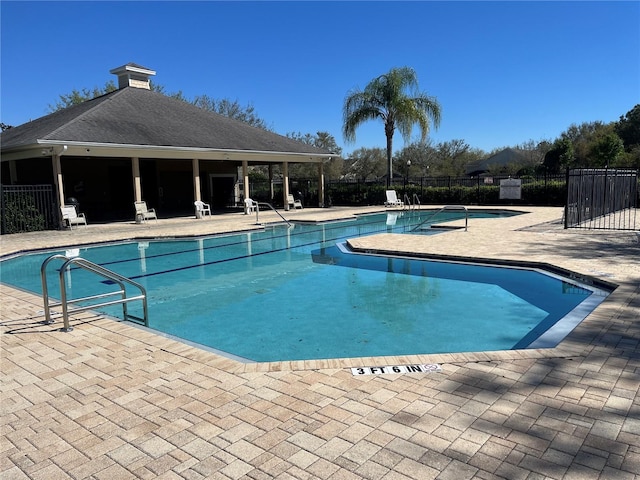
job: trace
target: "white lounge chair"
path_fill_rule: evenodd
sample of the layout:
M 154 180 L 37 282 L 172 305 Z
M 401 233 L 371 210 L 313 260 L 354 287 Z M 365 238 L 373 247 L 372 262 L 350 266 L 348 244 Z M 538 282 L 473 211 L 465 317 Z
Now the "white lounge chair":
M 257 206 L 257 202 L 256 202 L 250 198 L 246 198 L 244 201 L 245 209 L 245 214 L 251 213 L 252 212 L 256 210 Z
M 137 223 L 142 223 L 149 219 L 155 219 L 157 223 L 157 216 L 154 208 L 149 209 L 145 201 L 141 201 L 139 202 L 134 202 L 135 209 L 136 215 L 135 219 Z
M 195 201 L 194 203 L 196 211 L 195 214 L 197 219 L 198 218 L 204 218 L 204 216 L 208 214 L 210 216 L 211 216 L 211 212 L 210 205 L 201 201 Z
M 300 200 L 296 200 L 292 194 L 287 194 L 287 199 L 289 207 L 298 208 L 302 209 L 303 208 L 302 204 Z
M 61 207 L 61 209 L 63 222 L 66 222 L 68 226 L 72 229 L 74 225 L 78 225 L 83 224 L 87 226 L 86 218 L 84 213 L 77 213 L 75 205 L 65 205 Z
M 387 190 L 386 193 L 386 199 L 385 204 L 384 202 L 385 207 L 398 206 L 402 207 L 404 204 L 402 201 L 397 198 L 397 195 L 395 190 Z

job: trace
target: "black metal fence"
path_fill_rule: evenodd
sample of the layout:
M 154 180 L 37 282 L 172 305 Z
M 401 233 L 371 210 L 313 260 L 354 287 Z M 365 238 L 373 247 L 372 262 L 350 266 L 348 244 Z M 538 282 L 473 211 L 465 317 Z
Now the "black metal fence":
M 385 191 L 390 188 L 395 190 L 402 200 L 406 194 L 413 204 L 415 195 L 423 205 L 430 204 L 527 205 L 562 206 L 566 199 L 566 175 L 557 175 L 524 176 L 440 177 L 416 177 L 396 178 L 388 188 L 385 179 L 366 181 L 353 179 L 327 180 L 325 186 L 325 206 L 354 206 L 383 205 L 386 199 Z M 290 179 L 290 192 L 306 206 L 319 206 L 318 179 L 305 179 Z M 268 180 L 252 180 L 250 186 L 250 195 L 253 200 L 272 202 L 276 207 L 282 207 L 282 183 L 276 183 L 273 188 L 273 197 L 271 197 L 271 186 Z M 501 200 L 500 195 L 500 181 L 508 178 L 520 179 L 522 183 L 522 197 L 518 200 Z
M 566 175 L 518 176 L 522 183 L 522 195 L 520 199 L 500 199 L 500 181 L 509 177 L 504 176 L 480 177 L 410 177 L 394 179 L 390 188 L 395 189 L 401 200 L 406 194 L 413 204 L 415 194 L 422 205 L 458 204 L 467 205 L 518 205 L 565 206 L 565 228 L 590 228 L 636 230 L 638 225 L 637 221 L 639 198 L 638 170 L 622 169 L 583 169 L 567 171 Z M 53 185 L 0 185 L 1 213 L 1 234 L 54 229 L 60 228 L 60 217 Z M 330 180 L 325 185 L 325 206 L 339 205 L 350 206 L 383 205 L 387 188 L 385 180 L 369 182 L 353 180 Z M 291 179 L 290 191 L 307 206 L 319 206 L 318 183 L 317 179 Z M 270 182 L 252 181 L 250 186 L 252 199 L 273 202 L 276 207 L 282 207 L 282 185 L 275 185 L 272 198 Z
M 517 205 L 563 206 L 566 196 L 566 176 L 561 174 L 557 175 L 522 176 L 442 177 L 411 177 L 394 180 L 389 188 L 396 190 L 398 196 L 403 199 L 406 194 L 411 201 L 416 194 L 421 204 L 433 204 L 498 205 L 502 204 Z M 327 182 L 326 191 L 327 203 L 335 205 L 381 205 L 385 202 L 386 180 L 377 181 L 340 180 Z M 508 178 L 521 179 L 522 197 L 518 200 L 504 200 L 500 198 L 500 181 Z
M 4 234 L 55 229 L 59 228 L 60 216 L 57 206 L 53 185 L 0 185 L 0 201 L 1 233 Z
M 632 169 L 606 169 L 571 169 L 567 171 L 567 196 L 564 219 L 566 228 L 637 230 L 637 222 L 639 197 L 638 170 Z

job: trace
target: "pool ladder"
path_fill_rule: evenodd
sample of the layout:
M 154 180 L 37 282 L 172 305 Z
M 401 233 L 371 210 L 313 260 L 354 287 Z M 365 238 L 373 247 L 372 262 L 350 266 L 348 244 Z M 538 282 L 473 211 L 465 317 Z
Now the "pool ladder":
M 467 207 L 459 205 L 448 205 L 441 208 L 412 229 L 414 231 L 420 230 L 422 226 L 431 220 L 440 213 L 444 211 L 459 210 L 463 210 L 465 213 L 465 231 L 469 230 L 468 229 L 468 211 Z
M 410 200 L 409 196 L 408 196 L 405 192 L 404 197 L 403 205 L 403 209 L 404 211 L 405 207 L 410 210 L 413 210 L 417 208 L 419 210 L 421 209 L 421 205 L 420 200 L 417 194 L 415 192 Z
M 122 304 L 124 320 L 134 320 L 148 326 L 148 319 L 147 296 L 145 288 L 138 283 L 103 267 L 80 257 L 70 257 L 60 254 L 56 254 L 46 259 L 41 266 L 41 276 L 45 318 L 45 324 L 55 323 L 51 318 L 51 308 L 62 306 L 62 312 L 64 325 L 61 331 L 68 332 L 74 329 L 69 324 L 69 305 L 84 302 L 112 297 L 120 295 L 120 298 L 110 300 L 85 306 L 80 306 L 73 308 L 72 313 L 84 311 L 100 307 L 118 304 Z M 65 275 L 66 271 L 70 274 L 72 264 L 94 273 L 119 285 L 120 290 L 106 293 L 74 299 L 67 298 Z M 48 286 L 46 274 L 47 267 L 53 260 L 63 260 L 64 262 L 59 270 L 60 297 L 62 301 L 49 303 Z M 142 300 L 143 312 L 143 318 L 129 314 L 127 308 L 127 302 Z M 126 289 L 127 284 L 140 290 L 140 294 L 128 297 Z

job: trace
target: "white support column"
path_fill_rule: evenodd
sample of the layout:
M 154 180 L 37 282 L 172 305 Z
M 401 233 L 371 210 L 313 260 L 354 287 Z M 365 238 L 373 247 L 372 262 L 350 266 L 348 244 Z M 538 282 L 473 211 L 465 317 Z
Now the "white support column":
M 319 207 L 325 207 L 325 199 L 324 178 L 324 174 L 323 163 L 319 163 L 318 168 L 318 197 Z
M 201 201 L 201 187 L 200 180 L 199 163 L 199 159 L 193 159 L 192 162 L 193 185 L 194 187 L 194 201 Z
M 65 196 L 64 191 L 63 178 L 61 170 L 60 154 L 52 153 L 52 161 L 54 180 L 57 189 L 59 206 L 62 207 L 65 203 Z
M 289 209 L 288 199 L 289 191 L 289 179 L 288 166 L 288 162 L 284 161 L 283 164 L 283 200 L 284 208 L 287 212 Z
M 16 160 L 12 160 L 8 162 L 10 163 L 9 164 L 10 184 L 16 184 L 18 180 L 17 175 Z
M 250 197 L 250 189 L 248 173 L 248 161 L 243 159 L 242 164 L 243 188 L 243 192 L 244 196 L 245 199 Z
M 133 184 L 134 190 L 134 201 L 137 202 L 142 201 L 142 191 L 140 171 L 139 161 L 139 157 L 132 157 L 132 170 L 133 178 L 134 186 Z
M 274 190 L 273 168 L 273 164 L 269 164 L 268 167 L 268 173 L 270 189 L 270 194 L 269 198 L 270 202 L 273 202 L 275 193 Z

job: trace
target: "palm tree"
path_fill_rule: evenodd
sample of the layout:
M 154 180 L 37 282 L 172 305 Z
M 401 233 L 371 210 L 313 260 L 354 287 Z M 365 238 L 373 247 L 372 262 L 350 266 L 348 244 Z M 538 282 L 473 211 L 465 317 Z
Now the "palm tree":
M 372 80 L 363 91 L 357 89 L 349 93 L 345 100 L 343 110 L 343 134 L 346 142 L 354 142 L 356 128 L 368 120 L 382 119 L 385 127 L 387 158 L 387 186 L 390 185 L 393 171 L 392 160 L 392 143 L 394 131 L 398 128 L 406 142 L 410 141 L 413 125 L 417 123 L 421 130 L 421 141 L 425 140 L 428 134 L 430 119 L 436 129 L 439 125 L 441 110 L 440 106 L 436 99 L 418 91 L 418 83 L 415 71 L 411 67 L 392 68 L 388 73 Z

